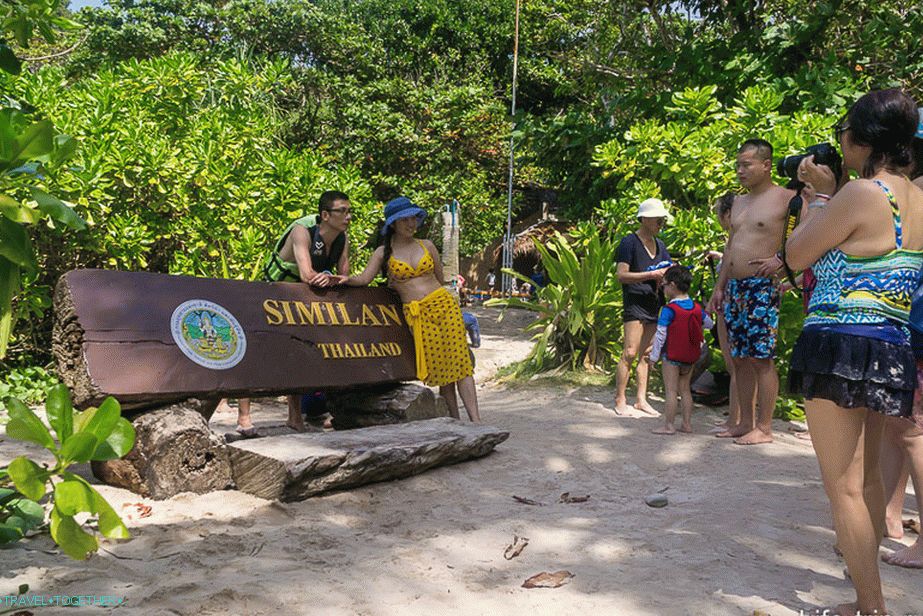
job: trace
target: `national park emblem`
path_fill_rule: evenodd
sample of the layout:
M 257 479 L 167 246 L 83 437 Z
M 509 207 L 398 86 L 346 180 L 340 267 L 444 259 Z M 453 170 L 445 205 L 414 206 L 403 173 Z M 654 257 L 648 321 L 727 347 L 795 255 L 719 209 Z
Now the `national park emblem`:
M 197 299 L 184 302 L 173 311 L 171 319 L 171 330 L 174 341 L 183 353 L 196 364 L 215 370 L 229 369 L 241 361 L 246 351 L 246 336 L 240 324 L 232 314 L 221 306 L 210 301 Z

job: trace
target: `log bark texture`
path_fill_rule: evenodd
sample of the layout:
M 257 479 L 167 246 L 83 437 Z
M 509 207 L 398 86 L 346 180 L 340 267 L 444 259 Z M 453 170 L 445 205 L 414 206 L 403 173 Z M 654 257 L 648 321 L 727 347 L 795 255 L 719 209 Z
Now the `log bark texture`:
M 235 442 L 228 446 L 234 479 L 239 489 L 262 498 L 295 501 L 333 490 L 346 489 L 369 483 L 407 477 L 437 466 L 451 464 L 486 455 L 507 438 L 509 433 L 490 426 L 465 422 L 449 418 L 439 418 L 396 425 L 370 427 L 341 432 L 307 433 Z
M 92 463 L 95 476 L 107 484 L 128 489 L 144 496 L 156 499 L 166 499 L 182 492 L 204 493 L 227 488 L 232 484 L 231 469 L 227 446 L 223 438 L 210 430 L 200 408 L 201 403 L 194 401 L 143 414 L 132 422 L 136 431 L 136 442 L 131 452 L 124 459 Z

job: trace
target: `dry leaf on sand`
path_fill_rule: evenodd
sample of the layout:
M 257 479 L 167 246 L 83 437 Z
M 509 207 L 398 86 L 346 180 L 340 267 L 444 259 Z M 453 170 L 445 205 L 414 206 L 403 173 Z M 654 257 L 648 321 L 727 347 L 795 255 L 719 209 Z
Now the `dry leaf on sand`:
M 580 496 L 571 496 L 569 492 L 566 492 L 561 494 L 559 501 L 559 503 L 580 503 L 588 501 L 590 499 L 590 495 Z
M 511 544 L 507 546 L 504 552 L 504 558 L 507 560 L 511 560 L 521 554 L 524 549 L 529 543 L 529 539 L 525 537 L 520 537 L 514 534 L 514 539 Z
M 571 572 L 564 570 L 552 573 L 542 572 L 527 579 L 522 585 L 523 588 L 557 588 L 569 582 L 574 576 Z

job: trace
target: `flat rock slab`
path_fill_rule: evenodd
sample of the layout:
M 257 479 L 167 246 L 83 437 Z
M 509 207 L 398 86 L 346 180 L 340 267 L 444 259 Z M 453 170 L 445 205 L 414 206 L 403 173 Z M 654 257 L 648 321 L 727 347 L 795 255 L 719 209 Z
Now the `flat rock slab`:
M 233 477 L 240 490 L 264 498 L 285 501 L 296 501 L 329 491 L 350 488 L 366 484 L 411 476 L 437 466 L 452 464 L 485 455 L 509 437 L 509 433 L 487 425 L 470 423 L 448 418 L 438 418 L 404 424 L 371 427 L 341 432 L 307 433 L 239 441 L 228 445 Z

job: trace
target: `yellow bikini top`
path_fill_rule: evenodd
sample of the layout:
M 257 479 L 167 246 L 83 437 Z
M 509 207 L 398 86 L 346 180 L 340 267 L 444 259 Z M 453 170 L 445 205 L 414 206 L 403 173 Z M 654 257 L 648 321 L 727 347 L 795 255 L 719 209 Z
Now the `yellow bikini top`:
M 416 268 L 412 267 L 407 263 L 394 257 L 393 255 L 389 258 L 388 269 L 390 276 L 395 280 L 400 282 L 412 279 L 430 273 L 434 271 L 434 262 L 430 253 L 419 239 L 418 244 L 423 248 L 424 253 L 417 264 Z

